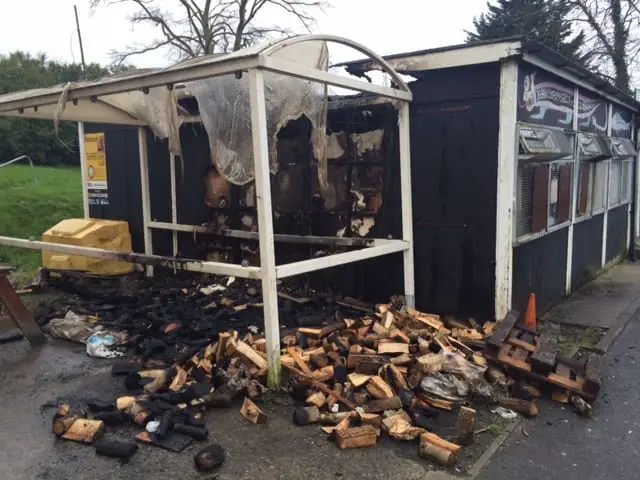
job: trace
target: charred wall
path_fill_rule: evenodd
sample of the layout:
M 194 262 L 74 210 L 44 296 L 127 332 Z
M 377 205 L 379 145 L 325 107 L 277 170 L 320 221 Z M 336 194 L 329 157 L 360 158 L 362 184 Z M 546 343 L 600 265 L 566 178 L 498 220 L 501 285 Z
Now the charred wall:
M 416 284 L 416 296 L 419 308 L 444 314 L 464 313 L 486 319 L 493 317 L 494 305 L 496 225 L 496 202 L 500 69 L 498 63 L 436 71 L 420 72 L 418 80 L 410 84 L 414 93 L 411 119 L 412 167 Z

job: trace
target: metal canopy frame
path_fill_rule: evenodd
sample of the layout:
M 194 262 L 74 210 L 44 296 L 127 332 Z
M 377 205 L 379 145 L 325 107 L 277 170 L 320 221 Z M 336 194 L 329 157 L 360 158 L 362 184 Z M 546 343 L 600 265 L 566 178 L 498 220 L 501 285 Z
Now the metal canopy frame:
M 145 254 L 120 253 L 107 250 L 0 236 L 0 244 L 15 247 L 73 254 L 90 257 L 116 260 L 147 265 L 147 274 L 152 275 L 154 266 L 261 280 L 269 372 L 268 383 L 273 387 L 280 385 L 280 339 L 276 283 L 279 279 L 403 251 L 404 289 L 407 306 L 414 307 L 415 301 L 411 189 L 409 104 L 413 94 L 402 78 L 385 60 L 363 45 L 342 37 L 327 35 L 304 35 L 289 38 L 266 46 L 254 47 L 229 54 L 189 60 L 163 70 L 134 74 L 87 83 L 65 89 L 64 95 L 69 108 L 65 110 L 68 120 L 87 121 L 83 116 L 73 117 L 73 106 L 86 102 L 98 102 L 100 96 L 161 86 L 172 88 L 176 83 L 248 71 L 254 160 L 260 266 L 256 267 L 217 262 L 176 258 L 176 231 L 206 231 L 207 228 L 177 224 L 175 182 L 172 177 L 172 223 L 153 222 L 150 215 L 149 166 L 145 126 L 138 126 L 139 160 L 140 164 Z M 360 92 L 367 92 L 399 101 L 399 148 L 401 183 L 402 239 L 381 239 L 274 235 L 271 198 L 264 75 L 265 70 Z M 359 79 L 344 77 L 322 70 L 309 68 L 277 57 L 277 52 L 291 45 L 313 41 L 336 43 L 353 48 L 376 62 L 392 79 L 397 88 L 373 85 Z M 357 246 L 361 249 L 276 266 L 274 241 Z M 27 111 L 58 104 L 62 94 L 46 89 L 0 96 L 0 116 L 21 116 Z M 154 256 L 151 238 L 152 229 L 172 230 L 174 234 L 174 257 Z M 228 236 L 243 238 L 255 238 L 255 233 L 230 230 L 223 233 Z M 108 123 L 133 123 L 128 121 L 114 120 Z M 78 133 L 84 132 L 80 123 Z

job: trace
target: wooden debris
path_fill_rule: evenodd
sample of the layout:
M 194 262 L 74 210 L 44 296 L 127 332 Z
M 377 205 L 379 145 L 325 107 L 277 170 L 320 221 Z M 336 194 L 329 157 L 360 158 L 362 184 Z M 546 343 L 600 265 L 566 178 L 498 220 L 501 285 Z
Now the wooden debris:
M 369 380 L 366 386 L 367 391 L 375 398 L 380 399 L 384 399 L 393 398 L 395 394 L 392 388 L 379 376 L 372 376 Z
M 75 420 L 62 436 L 62 438 L 82 443 L 92 443 L 102 435 L 104 431 L 104 422 L 101 420 L 85 419 L 81 418 Z
M 450 451 L 456 455 L 461 448 L 461 446 L 454 443 L 448 441 L 431 432 L 426 432 L 421 435 L 421 441 L 425 441 L 433 444 Z
M 402 402 L 399 397 L 392 397 L 378 400 L 374 400 L 369 402 L 365 405 L 365 412 L 370 413 L 380 413 L 389 410 L 396 410 L 402 408 Z
M 440 446 L 425 440 L 425 436 L 421 436 L 421 439 L 419 447 L 419 456 L 432 461 L 442 466 L 449 467 L 456 463 L 456 454 Z
M 421 356 L 416 359 L 419 370 L 424 374 L 429 374 L 436 373 L 442 370 L 444 363 L 444 355 L 440 353 L 428 353 Z
M 476 422 L 476 412 L 474 409 L 463 406 L 460 409 L 458 417 L 458 440 L 461 445 L 471 445 L 474 440 L 474 433 Z
M 528 417 L 533 417 L 537 416 L 539 412 L 537 407 L 534 402 L 525 400 L 507 397 L 500 399 L 500 406 L 508 409 L 513 410 L 524 415 Z
M 574 406 L 579 415 L 589 418 L 593 417 L 593 411 L 591 405 L 577 395 L 573 395 L 570 399 L 571 402 Z
M 378 433 L 377 429 L 370 425 L 364 425 L 359 427 L 353 427 L 335 430 L 337 446 L 341 449 L 360 448 L 376 446 Z
M 268 365 L 266 359 L 258 352 L 252 348 L 248 345 L 241 341 L 236 341 L 235 339 L 231 339 L 227 342 L 232 345 L 236 352 L 255 365 L 261 370 L 266 371 Z
M 348 380 L 350 381 L 354 388 L 359 388 L 365 385 L 370 380 L 371 376 L 357 373 L 352 373 L 348 375 Z
M 562 404 L 568 404 L 569 402 L 569 392 L 566 390 L 554 389 L 552 392 L 552 400 L 555 402 Z
M 377 353 L 381 355 L 386 354 L 409 354 L 409 345 L 402 343 L 378 343 Z
M 176 366 L 177 372 L 174 378 L 169 387 L 170 390 L 177 392 L 182 389 L 188 379 L 188 375 L 186 371 L 182 368 Z
M 324 394 L 320 392 L 315 392 L 308 397 L 307 396 L 306 403 L 308 404 L 316 406 L 317 408 L 321 408 L 324 406 L 326 402 L 326 398 Z
M 250 421 L 255 424 L 263 424 L 267 422 L 267 417 L 262 410 L 258 408 L 256 404 L 251 400 L 249 398 L 245 398 L 242 406 L 240 412 L 242 416 L 246 418 Z

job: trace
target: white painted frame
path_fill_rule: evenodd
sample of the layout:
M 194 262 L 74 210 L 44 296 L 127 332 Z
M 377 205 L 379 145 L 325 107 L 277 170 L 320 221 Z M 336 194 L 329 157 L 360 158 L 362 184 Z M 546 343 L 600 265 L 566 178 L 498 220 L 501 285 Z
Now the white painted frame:
M 503 320 L 511 309 L 512 301 L 513 266 L 513 240 L 515 232 L 517 165 L 517 115 L 518 59 L 509 59 L 501 63 L 499 105 L 498 160 L 497 177 L 496 228 L 495 296 L 495 317 L 497 321 Z
M 227 56 L 202 62 L 186 62 L 162 71 L 103 81 L 68 89 L 66 96 L 67 102 L 90 98 L 95 101 L 99 96 L 164 85 L 169 86 L 191 80 L 248 71 L 250 88 L 250 98 L 259 235 L 260 267 L 245 267 L 241 265 L 157 256 L 153 254 L 152 232 L 154 227 L 150 212 L 149 167 L 146 127 L 138 127 L 138 137 L 145 255 L 120 253 L 101 249 L 65 245 L 0 236 L 0 245 L 65 253 L 144 264 L 148 276 L 153 275 L 153 266 L 160 266 L 199 272 L 262 280 L 266 342 L 269 371 L 269 387 L 277 387 L 280 383 L 280 339 L 276 283 L 278 279 L 403 251 L 405 294 L 407 305 L 413 307 L 415 298 L 411 196 L 409 101 L 413 100 L 411 90 L 403 79 L 385 60 L 361 44 L 339 37 L 327 35 L 307 35 L 290 38 L 251 53 L 236 52 Z M 403 238 L 399 240 L 374 240 L 371 245 L 358 250 L 276 266 L 275 257 L 265 100 L 263 71 L 271 71 L 295 77 L 382 96 L 399 102 L 399 139 Z M 287 46 L 308 41 L 323 41 L 346 45 L 366 55 L 380 66 L 393 80 L 397 88 L 384 87 L 287 62 L 270 55 Z M 25 93 L 23 97 L 14 95 L 4 102 L 0 96 L 0 114 L 20 116 L 26 108 L 36 108 L 40 105 L 57 104 L 60 95 L 48 92 L 39 96 L 37 91 Z M 169 229 L 175 232 L 179 229 L 176 223 L 175 161 L 172 157 L 171 193 L 172 197 L 172 222 Z

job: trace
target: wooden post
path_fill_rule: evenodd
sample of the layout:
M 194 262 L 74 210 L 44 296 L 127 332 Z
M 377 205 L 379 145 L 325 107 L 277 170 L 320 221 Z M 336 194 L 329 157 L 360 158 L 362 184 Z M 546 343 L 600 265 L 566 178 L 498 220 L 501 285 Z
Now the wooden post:
M 0 266 L 0 300 L 5 306 L 10 316 L 13 320 L 16 326 L 22 330 L 29 341 L 32 345 L 44 343 L 46 340 L 44 335 L 17 294 L 7 278 L 8 273 L 13 270 L 12 267 Z

